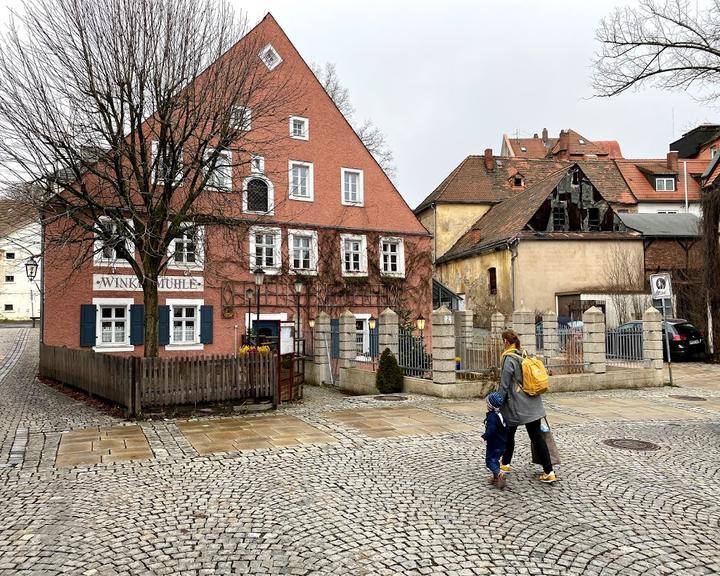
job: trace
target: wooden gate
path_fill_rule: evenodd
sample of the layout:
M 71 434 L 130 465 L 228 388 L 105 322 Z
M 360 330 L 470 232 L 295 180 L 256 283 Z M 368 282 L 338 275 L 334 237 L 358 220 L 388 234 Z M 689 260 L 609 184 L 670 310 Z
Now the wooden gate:
M 279 361 L 278 371 L 279 379 L 279 401 L 284 402 L 298 400 L 302 398 L 304 379 L 304 357 L 293 353 L 278 355 Z

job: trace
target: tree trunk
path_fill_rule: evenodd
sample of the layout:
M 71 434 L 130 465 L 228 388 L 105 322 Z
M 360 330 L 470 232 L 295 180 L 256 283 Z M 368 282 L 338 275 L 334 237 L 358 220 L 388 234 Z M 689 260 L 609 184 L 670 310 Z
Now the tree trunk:
M 703 193 L 703 236 L 705 263 L 705 283 L 707 298 L 710 307 L 712 320 L 712 334 L 714 346 L 713 360 L 720 361 L 720 224 L 720 190 L 714 187 Z
M 159 318 L 158 311 L 158 287 L 157 278 L 150 278 L 146 276 L 143 283 L 144 307 L 144 357 L 158 357 Z

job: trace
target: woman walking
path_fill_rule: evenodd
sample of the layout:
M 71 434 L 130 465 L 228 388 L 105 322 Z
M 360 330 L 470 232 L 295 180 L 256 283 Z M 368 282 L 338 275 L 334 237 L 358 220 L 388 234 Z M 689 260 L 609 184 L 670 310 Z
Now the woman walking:
M 539 477 L 540 482 L 551 483 L 557 480 L 546 443 L 541 433 L 541 420 L 546 414 L 541 396 L 531 396 L 523 391 L 522 350 L 517 333 L 512 330 L 507 330 L 502 333 L 504 351 L 498 392 L 503 399 L 501 413 L 507 425 L 507 436 L 506 447 L 501 460 L 501 469 L 506 473 L 511 471 L 510 465 L 514 450 L 516 429 L 520 424 L 525 426 L 531 442 L 534 446 L 543 466 L 543 472 Z

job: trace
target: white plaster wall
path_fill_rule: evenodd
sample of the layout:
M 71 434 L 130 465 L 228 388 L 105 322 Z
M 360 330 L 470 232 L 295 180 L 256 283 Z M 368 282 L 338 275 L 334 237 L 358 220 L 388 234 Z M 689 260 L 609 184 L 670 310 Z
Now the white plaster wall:
M 637 213 L 654 213 L 670 211 L 676 211 L 679 213 L 685 213 L 685 206 L 684 202 L 680 202 L 676 203 L 672 202 L 655 203 L 651 202 L 640 202 L 637 206 Z M 689 213 L 701 216 L 701 203 L 689 203 Z
M 40 315 L 40 296 L 38 288 L 42 272 L 39 267 L 36 279 L 37 285 L 29 281 L 26 274 L 25 264 L 32 254 L 40 265 L 42 263 L 38 256 L 40 252 L 40 227 L 36 224 L 31 224 L 15 231 L 7 237 L 0 239 L 0 319 L 25 320 L 31 317 Z M 5 256 L 9 252 L 15 252 L 15 260 L 7 260 Z M 14 283 L 5 282 L 5 278 L 10 275 L 14 276 Z M 13 311 L 5 311 L 6 305 L 13 305 Z

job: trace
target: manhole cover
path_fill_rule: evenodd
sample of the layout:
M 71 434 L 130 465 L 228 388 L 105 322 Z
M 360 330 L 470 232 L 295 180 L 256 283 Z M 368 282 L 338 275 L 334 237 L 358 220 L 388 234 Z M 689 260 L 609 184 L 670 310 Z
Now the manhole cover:
M 383 401 L 402 401 L 407 400 L 407 397 L 402 396 L 388 395 L 379 395 L 381 396 L 376 396 L 375 395 L 374 400 Z
M 650 442 L 632 439 L 608 439 L 603 441 L 603 443 L 611 447 L 639 451 L 649 451 L 658 450 L 660 446 Z
M 696 396 L 682 395 L 671 395 L 668 397 L 675 399 L 689 401 L 706 401 L 707 399 L 703 397 Z

